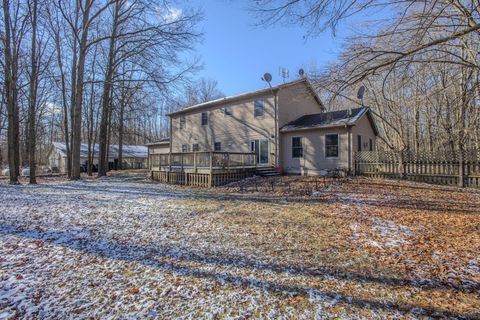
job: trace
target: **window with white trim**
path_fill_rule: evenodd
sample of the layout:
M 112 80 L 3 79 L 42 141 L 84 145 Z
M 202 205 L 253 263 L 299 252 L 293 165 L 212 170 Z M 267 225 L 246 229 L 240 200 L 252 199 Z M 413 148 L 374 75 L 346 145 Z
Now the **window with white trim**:
M 303 141 L 302 137 L 292 137 L 292 158 L 302 158 L 303 156 Z
M 180 124 L 180 129 L 184 129 L 185 128 L 186 120 L 185 116 L 180 116 L 180 120 L 179 118 Z
M 328 158 L 338 158 L 339 156 L 339 135 L 337 134 L 329 134 L 325 135 L 325 157 Z
M 201 115 L 201 125 L 208 125 L 208 113 L 206 112 L 202 112 Z
M 254 103 L 254 117 L 260 117 L 264 115 L 264 100 L 255 100 Z

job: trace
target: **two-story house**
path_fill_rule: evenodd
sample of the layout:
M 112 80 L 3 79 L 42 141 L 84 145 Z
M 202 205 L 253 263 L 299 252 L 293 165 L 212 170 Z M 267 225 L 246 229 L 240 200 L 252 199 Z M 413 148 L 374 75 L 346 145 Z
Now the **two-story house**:
M 169 154 L 211 151 L 222 152 L 251 152 L 255 154 L 256 165 L 282 168 L 284 172 L 294 174 L 320 174 L 323 169 L 341 168 L 351 172 L 353 168 L 353 152 L 360 150 L 375 150 L 377 130 L 369 110 L 365 108 L 327 112 L 319 97 L 306 78 L 273 87 L 215 100 L 196 105 L 170 114 L 170 137 Z

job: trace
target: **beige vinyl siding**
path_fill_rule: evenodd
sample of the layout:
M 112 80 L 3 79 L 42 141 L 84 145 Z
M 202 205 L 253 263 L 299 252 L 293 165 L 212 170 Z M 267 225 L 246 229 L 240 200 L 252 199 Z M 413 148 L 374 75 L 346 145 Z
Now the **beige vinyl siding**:
M 304 115 L 313 114 L 322 112 L 322 108 L 316 100 L 312 91 L 302 82 L 279 91 L 278 96 L 278 130 L 286 124 L 299 118 Z M 290 155 L 291 150 L 285 150 L 282 146 L 279 138 L 279 157 L 280 165 L 282 165 L 282 159 L 286 156 L 285 152 Z
M 270 150 L 273 150 L 272 146 L 274 142 L 275 123 L 274 100 L 273 94 L 266 96 L 264 95 L 243 100 L 242 101 L 219 105 L 195 112 L 185 114 L 185 128 L 180 130 L 180 115 L 172 116 L 172 152 L 181 152 L 182 143 L 190 145 L 197 143 L 199 144 L 200 151 L 210 151 L 214 150 L 214 142 L 220 142 L 222 147 L 222 151 L 241 152 L 250 152 L 250 141 L 257 139 L 265 139 L 269 140 Z M 264 115 L 260 117 L 254 117 L 254 100 L 264 100 Z M 201 116 L 202 112 L 207 112 L 208 116 L 208 125 L 201 125 Z M 230 115 L 226 115 L 224 111 L 225 106 L 229 109 Z M 274 156 L 269 155 L 271 162 Z
M 160 154 L 169 153 L 170 150 L 169 145 L 169 144 L 158 144 L 160 145 L 156 145 L 148 146 L 149 150 L 149 154 Z
M 371 138 L 373 142 L 373 151 L 376 147 L 376 138 L 375 133 L 372 127 L 368 118 L 367 114 L 364 114 L 356 123 L 352 128 L 352 134 L 353 152 L 358 152 L 358 140 L 357 136 L 361 134 L 362 140 L 362 151 L 369 151 L 368 143 Z
M 279 128 L 292 121 L 297 119 L 302 116 L 311 114 L 322 113 L 322 108 L 316 100 L 312 91 L 303 83 L 299 83 L 280 90 L 278 94 L 278 114 Z
M 335 168 L 348 169 L 348 132 L 346 128 L 331 128 L 327 129 L 298 130 L 293 132 L 282 133 L 281 139 L 282 157 L 281 165 L 288 174 L 315 175 L 321 174 L 321 171 Z M 339 134 L 339 154 L 338 158 L 327 158 L 325 155 L 325 134 Z M 303 158 L 292 158 L 292 137 L 302 137 L 303 149 Z
M 273 166 L 275 162 L 275 140 L 276 132 L 285 124 L 307 114 L 321 113 L 322 108 L 314 97 L 313 93 L 307 86 L 304 81 L 293 85 L 284 87 L 277 91 L 277 113 L 278 125 L 275 127 L 275 96 L 273 92 L 257 94 L 243 99 L 227 103 L 219 103 L 213 106 L 199 109 L 181 114 L 172 115 L 172 152 L 182 152 L 181 145 L 186 144 L 190 145 L 198 143 L 201 151 L 214 151 L 214 142 L 221 142 L 222 151 L 241 152 L 250 152 L 250 144 L 252 140 L 269 140 L 269 161 Z M 254 117 L 254 100 L 264 100 L 264 115 L 260 117 Z M 208 112 L 208 125 L 201 125 L 202 112 Z M 185 116 L 185 124 L 184 129 L 180 129 L 180 116 Z M 228 108 L 230 114 L 225 114 L 224 108 Z M 279 162 L 283 153 L 279 152 Z M 280 139 L 277 140 L 281 151 Z

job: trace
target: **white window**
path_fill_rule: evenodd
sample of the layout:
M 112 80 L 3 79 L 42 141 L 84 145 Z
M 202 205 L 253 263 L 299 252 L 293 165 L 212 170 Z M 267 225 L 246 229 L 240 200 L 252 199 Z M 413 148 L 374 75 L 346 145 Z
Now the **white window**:
M 292 137 L 292 158 L 302 158 L 303 156 L 303 148 L 302 137 Z
M 201 124 L 204 125 L 208 125 L 208 113 L 206 112 L 202 112 L 201 115 Z
M 186 121 L 185 116 L 180 116 L 180 129 L 184 129 L 185 127 Z
M 264 115 L 264 100 L 255 100 L 254 103 L 254 117 L 260 117 Z
M 339 156 L 339 138 L 338 134 L 329 134 L 325 135 L 325 154 L 326 158 L 338 158 Z

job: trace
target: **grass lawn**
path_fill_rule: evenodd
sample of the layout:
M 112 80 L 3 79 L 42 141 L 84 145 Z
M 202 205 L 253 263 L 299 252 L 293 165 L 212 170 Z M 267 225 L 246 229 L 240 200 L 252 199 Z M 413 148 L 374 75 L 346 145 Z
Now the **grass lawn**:
M 389 180 L 355 178 L 327 184 L 315 184 L 315 190 L 290 196 L 279 191 L 267 192 L 261 187 L 253 192 L 240 192 L 246 188 L 237 186 L 208 190 L 190 189 L 153 183 L 133 175 L 75 182 L 56 179 L 43 181 L 39 186 L 0 184 L 0 319 L 64 318 L 253 319 L 420 318 L 425 317 L 480 318 L 480 192 L 455 188 Z

